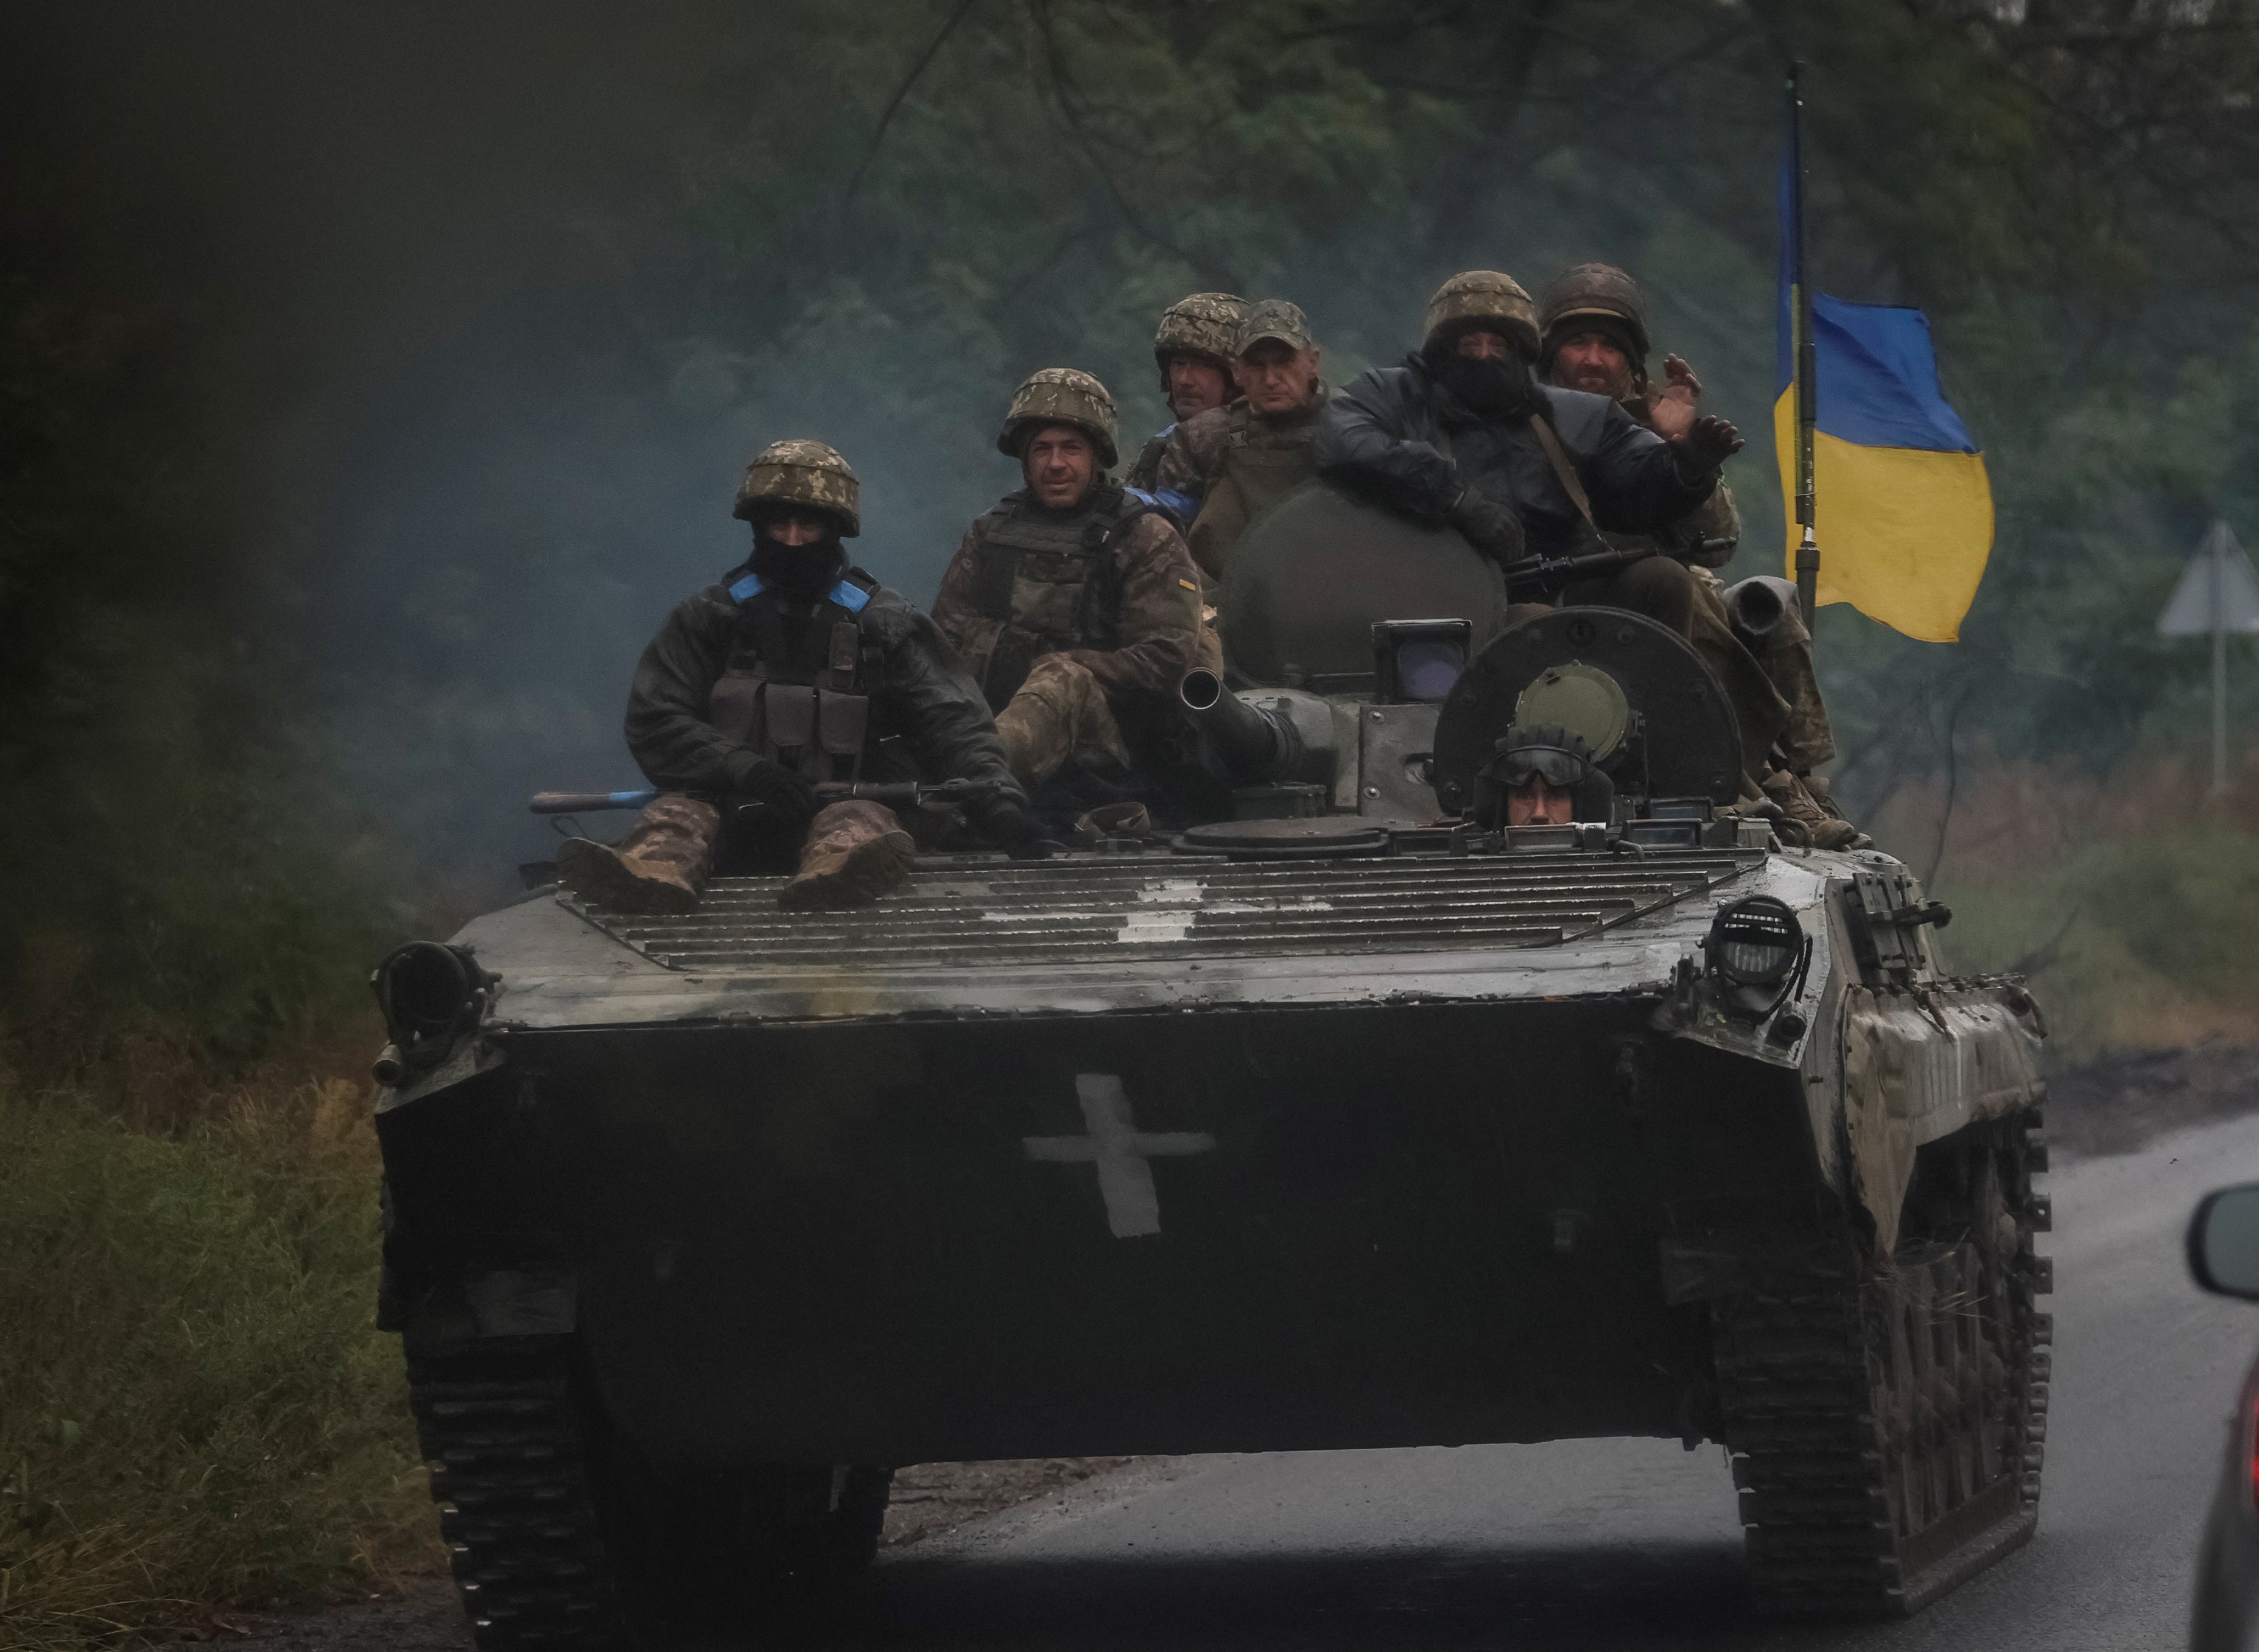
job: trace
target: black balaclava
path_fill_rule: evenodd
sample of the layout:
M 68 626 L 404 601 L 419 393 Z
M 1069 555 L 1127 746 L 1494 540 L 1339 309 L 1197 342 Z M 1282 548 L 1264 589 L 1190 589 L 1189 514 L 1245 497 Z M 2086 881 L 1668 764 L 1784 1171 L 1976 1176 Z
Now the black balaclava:
M 787 596 L 809 602 L 824 596 L 836 584 L 846 568 L 846 558 L 835 520 L 827 513 L 807 513 L 819 516 L 829 530 L 824 538 L 802 545 L 788 545 L 769 537 L 766 530 L 775 517 L 757 516 L 753 521 L 754 547 L 749 564 L 752 572 L 768 587 Z
M 1535 411 L 1539 399 L 1529 362 L 1517 346 L 1507 359 L 1467 357 L 1457 352 L 1455 338 L 1436 341 L 1426 352 L 1431 371 L 1441 384 L 1473 412 L 1485 418 L 1498 418 Z

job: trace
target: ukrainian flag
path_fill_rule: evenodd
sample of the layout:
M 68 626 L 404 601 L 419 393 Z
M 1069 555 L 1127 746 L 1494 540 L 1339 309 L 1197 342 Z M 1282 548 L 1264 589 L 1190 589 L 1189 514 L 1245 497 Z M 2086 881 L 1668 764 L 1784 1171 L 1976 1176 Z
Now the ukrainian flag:
M 1815 352 L 1814 527 L 1820 558 L 1817 602 L 1849 602 L 1861 612 L 1919 640 L 1954 642 L 1988 562 L 1995 517 L 1982 452 L 1941 392 L 1928 322 L 1919 310 L 1849 303 L 1814 293 L 1810 303 Z M 1788 512 L 1788 574 L 1792 580 L 1801 530 L 1794 519 L 1797 461 L 1795 314 L 1801 273 L 1793 163 L 1785 161 L 1781 193 L 1783 240 L 1779 305 L 1779 384 L 1775 417 L 1776 442 Z

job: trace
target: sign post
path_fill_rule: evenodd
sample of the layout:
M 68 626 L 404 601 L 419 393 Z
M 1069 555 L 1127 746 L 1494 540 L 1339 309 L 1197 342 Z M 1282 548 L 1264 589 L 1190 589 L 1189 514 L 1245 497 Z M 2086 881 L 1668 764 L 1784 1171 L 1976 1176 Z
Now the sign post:
M 2218 794 L 2227 789 L 2227 638 L 2229 634 L 2259 634 L 2259 575 L 2227 523 L 2216 520 L 2202 541 L 2156 623 L 2163 636 L 2209 635 L 2212 640 L 2213 744 L 2213 790 Z

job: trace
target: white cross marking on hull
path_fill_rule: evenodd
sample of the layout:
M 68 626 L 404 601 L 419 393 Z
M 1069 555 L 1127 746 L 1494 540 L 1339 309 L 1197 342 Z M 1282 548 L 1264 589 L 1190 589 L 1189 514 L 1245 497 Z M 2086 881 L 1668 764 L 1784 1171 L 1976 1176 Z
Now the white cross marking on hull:
M 1152 1157 L 1189 1156 L 1215 1150 L 1215 1139 L 1207 1132 L 1139 1132 L 1135 1126 L 1129 1100 L 1119 1075 L 1085 1073 L 1075 1077 L 1078 1098 L 1089 1135 L 1081 1136 L 1030 1136 L 1023 1139 L 1028 1158 L 1038 1161 L 1095 1164 L 1112 1235 L 1118 1238 L 1154 1235 L 1160 1231 L 1157 1189 L 1149 1160 Z

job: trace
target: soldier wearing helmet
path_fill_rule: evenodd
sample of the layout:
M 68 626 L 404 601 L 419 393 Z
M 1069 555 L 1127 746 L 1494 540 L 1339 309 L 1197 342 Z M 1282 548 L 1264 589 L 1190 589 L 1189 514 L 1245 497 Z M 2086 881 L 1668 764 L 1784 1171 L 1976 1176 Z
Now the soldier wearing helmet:
M 1116 455 L 1116 417 L 1111 395 L 1094 377 L 1070 368 L 1037 372 L 1015 394 L 997 446 L 1020 464 L 1023 485 L 972 524 L 943 578 L 934 618 L 984 691 L 1013 771 L 1032 791 L 1069 769 L 1117 782 L 1159 751 L 1181 729 L 1173 698 L 1187 671 L 1221 657 L 1203 623 L 1198 573 L 1168 514 L 1106 479 Z
M 1212 583 L 1219 580 L 1230 549 L 1250 522 L 1274 498 L 1315 474 L 1315 445 L 1330 395 L 1321 375 L 1322 353 L 1301 310 L 1285 300 L 1270 299 L 1251 305 L 1231 338 L 1231 370 L 1241 398 L 1175 425 L 1156 467 L 1156 490 L 1165 502 L 1187 498 L 1198 503 L 1186 538 L 1194 560 Z
M 1607 264 L 1586 263 L 1562 270 L 1546 287 L 1539 307 L 1540 345 L 1539 369 L 1547 382 L 1562 388 L 1606 395 L 1618 403 L 1632 419 L 1669 441 L 1683 441 L 1697 421 L 1702 386 L 1687 363 L 1676 354 L 1665 358 L 1664 385 L 1650 385 L 1646 365 L 1651 348 L 1651 329 L 1645 296 L 1629 274 Z M 1728 489 L 1721 483 L 1701 507 L 1654 537 L 1659 549 L 1693 566 L 1715 567 L 1730 559 L 1738 544 L 1740 523 Z
M 816 788 L 823 783 L 953 779 L 987 783 L 990 795 L 967 811 L 987 840 L 1022 854 L 1044 851 L 985 705 L 927 616 L 847 561 L 841 539 L 859 534 L 859 481 L 843 457 L 823 443 L 790 439 L 768 445 L 748 465 L 732 513 L 752 528 L 748 559 L 679 606 L 645 650 L 634 677 L 624 727 L 631 752 L 660 794 L 616 845 L 573 838 L 559 851 L 559 876 L 577 895 L 623 910 L 688 911 L 719 858 L 750 871 L 795 871 L 779 900 L 788 909 L 867 904 L 906 876 L 915 858 L 914 839 L 894 812 L 867 800 L 827 801 Z
M 1318 447 L 1320 471 L 1418 520 L 1457 526 L 1478 549 L 1504 562 L 1598 548 L 1602 532 L 1645 534 L 1666 528 L 1698 509 L 1717 487 L 1721 461 L 1742 445 L 1737 431 L 1722 418 L 1698 417 L 1680 442 L 1666 443 L 1607 397 L 1540 384 L 1531 374 L 1541 345 L 1536 309 L 1520 284 L 1498 271 L 1467 271 L 1448 280 L 1429 301 L 1422 346 L 1398 367 L 1374 369 L 1335 395 Z M 1583 598 L 1647 613 L 1685 635 L 1691 623 L 1691 578 L 1676 562 L 1635 564 Z
M 1164 311 L 1153 342 L 1162 394 L 1175 421 L 1149 438 L 1124 477 L 1124 485 L 1148 494 L 1158 491 L 1158 467 L 1168 439 L 1179 424 L 1226 403 L 1236 396 L 1231 371 L 1232 338 L 1248 307 L 1246 300 L 1229 293 L 1198 293 L 1181 299 Z M 1162 499 L 1182 523 L 1189 523 L 1199 509 L 1196 497 Z
M 1811 771 L 1834 756 L 1832 735 L 1813 663 L 1810 635 L 1792 602 L 1784 605 L 1771 590 L 1725 589 L 1710 570 L 1729 561 L 1738 545 L 1741 521 L 1723 482 L 1700 509 L 1644 541 L 1659 552 L 1689 566 L 1694 588 L 1691 639 L 1718 673 L 1737 709 L 1745 747 L 1765 788 L 1823 839 L 1850 836 L 1850 828 L 1821 824 L 1830 817 L 1820 798 L 1777 794 L 1812 790 Z M 1541 371 L 1554 386 L 1610 396 L 1631 418 L 1669 441 L 1682 440 L 1698 419 L 1702 385 L 1687 362 L 1674 353 L 1664 361 L 1664 384 L 1650 385 L 1647 370 L 1652 331 L 1646 296 L 1628 272 L 1600 262 L 1564 268 L 1547 285 L 1539 308 Z M 1638 536 L 1608 535 L 1612 545 L 1639 544 Z M 1735 615 L 1760 615 L 1765 623 L 1735 622 Z M 1572 586 L 1564 600 L 1590 599 Z M 1771 770 L 1756 756 L 1773 751 Z

